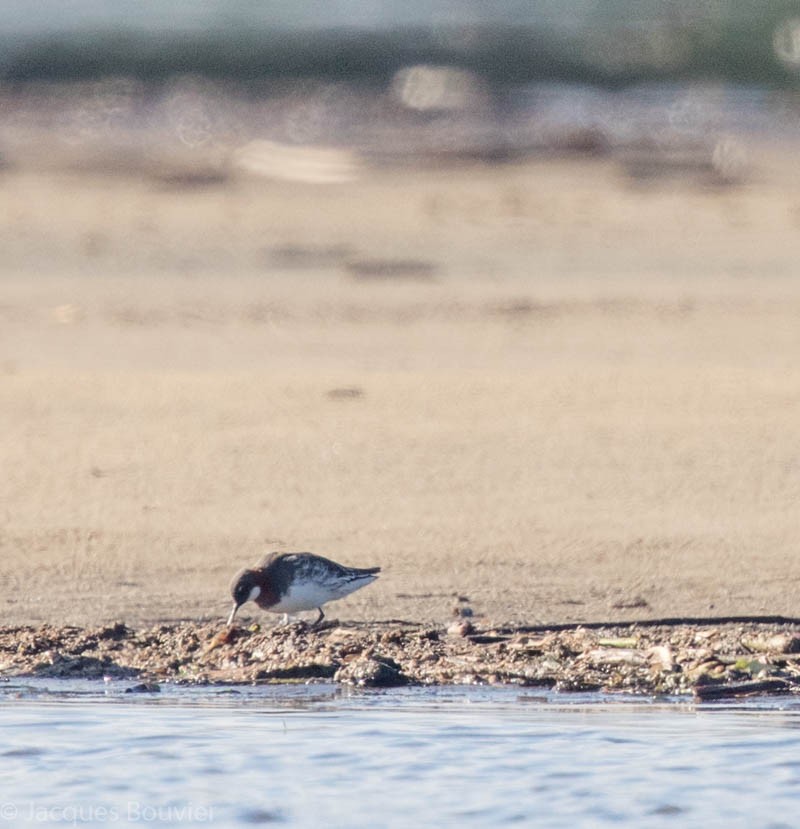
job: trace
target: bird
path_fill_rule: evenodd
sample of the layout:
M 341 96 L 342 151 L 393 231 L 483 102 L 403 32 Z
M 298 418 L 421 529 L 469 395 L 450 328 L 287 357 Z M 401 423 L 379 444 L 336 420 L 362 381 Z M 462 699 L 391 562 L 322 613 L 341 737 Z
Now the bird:
M 233 579 L 230 589 L 234 604 L 228 619 L 228 628 L 232 625 L 238 609 L 249 601 L 254 601 L 261 609 L 284 614 L 287 622 L 289 614 L 307 610 L 317 609 L 320 614 L 312 625 L 318 626 L 325 616 L 321 605 L 341 598 L 373 582 L 380 571 L 381 567 L 359 568 L 347 567 L 322 556 L 307 552 L 274 552 L 267 555 L 253 568 L 241 570 Z

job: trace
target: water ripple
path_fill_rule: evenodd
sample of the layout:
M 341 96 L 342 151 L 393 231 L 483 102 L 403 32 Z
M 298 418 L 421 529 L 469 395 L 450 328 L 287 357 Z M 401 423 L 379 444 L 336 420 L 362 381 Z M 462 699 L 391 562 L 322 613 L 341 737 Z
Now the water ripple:
M 799 784 L 800 708 L 792 701 L 732 708 L 669 704 L 618 704 L 551 695 L 540 705 L 520 705 L 517 693 L 506 689 L 409 689 L 393 694 L 348 693 L 315 689 L 242 689 L 240 694 L 165 689 L 158 702 L 115 698 L 74 687 L 62 702 L 54 702 L 52 686 L 46 699 L 41 688 L 0 705 L 0 727 L 5 743 L 0 759 L 0 773 L 7 782 L 0 800 L 0 819 L 16 826 L 59 822 L 105 824 L 115 821 L 177 823 L 183 827 L 233 823 L 341 827 L 403 827 L 415 824 L 494 825 L 675 827 L 690 822 L 709 827 L 782 826 L 782 815 L 793 814 Z

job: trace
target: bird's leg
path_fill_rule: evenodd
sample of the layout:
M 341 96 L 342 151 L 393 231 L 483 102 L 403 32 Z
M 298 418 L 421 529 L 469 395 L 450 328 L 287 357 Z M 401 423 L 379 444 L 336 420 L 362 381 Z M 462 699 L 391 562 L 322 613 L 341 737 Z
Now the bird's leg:
M 317 627 L 321 623 L 324 618 L 324 613 L 321 607 L 316 608 L 320 612 L 318 617 L 313 624 L 312 627 Z

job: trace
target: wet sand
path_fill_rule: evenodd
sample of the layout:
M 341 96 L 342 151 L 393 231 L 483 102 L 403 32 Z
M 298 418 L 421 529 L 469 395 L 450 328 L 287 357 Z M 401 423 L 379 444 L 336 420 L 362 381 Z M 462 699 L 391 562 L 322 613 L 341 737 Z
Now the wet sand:
M 480 627 L 679 616 L 796 615 L 799 579 L 800 417 L 800 197 L 786 166 L 764 153 L 744 186 L 714 187 L 689 176 L 631 180 L 613 160 L 552 160 L 408 170 L 362 170 L 355 181 L 326 187 L 222 176 L 219 180 L 9 168 L 0 180 L 0 460 L 0 621 L 5 625 L 95 625 L 220 620 L 229 609 L 228 584 L 234 572 L 272 549 L 312 550 L 353 566 L 382 565 L 379 582 L 328 608 L 328 617 L 374 623 L 397 619 L 444 628 L 466 603 Z M 268 626 L 273 619 L 253 609 L 250 618 Z

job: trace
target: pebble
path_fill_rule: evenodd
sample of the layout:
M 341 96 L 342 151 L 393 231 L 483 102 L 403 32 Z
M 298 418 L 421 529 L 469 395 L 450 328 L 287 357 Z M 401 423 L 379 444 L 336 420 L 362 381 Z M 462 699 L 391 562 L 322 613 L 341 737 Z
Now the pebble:
M 446 626 L 421 626 L 408 622 L 334 624 L 317 629 L 304 625 L 223 628 L 219 622 L 163 624 L 139 630 L 121 624 L 92 628 L 43 626 L 0 628 L 0 666 L 5 676 L 34 675 L 41 677 L 132 679 L 139 683 L 128 692 L 157 692 L 160 683 L 236 683 L 332 680 L 362 687 L 389 687 L 410 683 L 446 685 L 462 681 L 552 687 L 563 690 L 593 689 L 645 694 L 691 694 L 699 683 L 732 686 L 746 682 L 772 683 L 750 688 L 785 688 L 788 694 L 800 689 L 800 631 L 787 624 L 734 624 L 580 627 L 558 630 L 479 627 L 469 618 L 458 618 Z
M 461 620 L 462 621 L 457 621 L 448 626 L 447 631 L 447 635 L 466 637 L 475 632 L 474 626 L 471 621 Z

